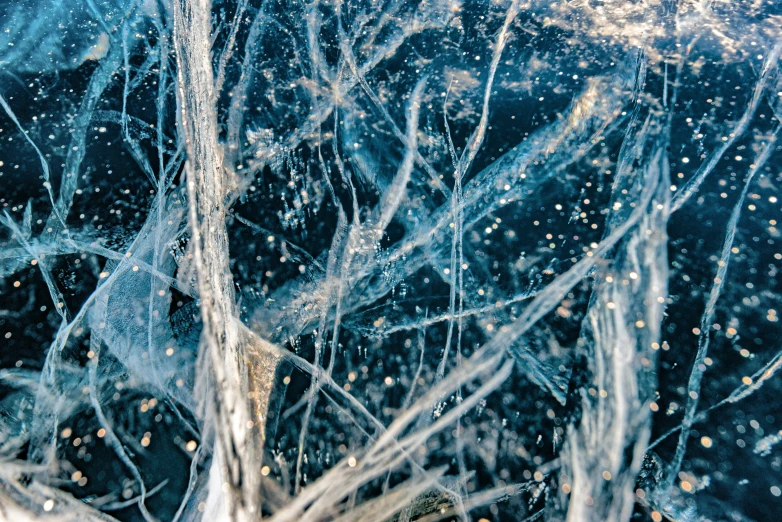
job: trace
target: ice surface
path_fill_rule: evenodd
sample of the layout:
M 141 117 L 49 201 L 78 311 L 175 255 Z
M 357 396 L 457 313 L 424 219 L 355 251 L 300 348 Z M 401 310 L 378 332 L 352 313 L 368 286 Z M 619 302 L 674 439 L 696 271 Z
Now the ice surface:
M 22 0 L 0 6 L 0 520 L 272 521 L 778 521 L 782 512 L 782 446 L 779 251 L 782 10 L 775 2 L 711 0 L 310 0 L 83 0 Z

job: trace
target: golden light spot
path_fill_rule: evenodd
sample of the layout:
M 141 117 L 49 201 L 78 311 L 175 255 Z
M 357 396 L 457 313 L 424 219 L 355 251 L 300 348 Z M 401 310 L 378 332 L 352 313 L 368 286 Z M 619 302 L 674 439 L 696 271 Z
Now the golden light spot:
M 691 483 L 685 480 L 684 479 L 681 483 L 681 489 L 682 489 L 687 492 L 691 492 L 693 488 Z
M 102 428 L 97 431 L 97 435 L 99 438 L 103 438 L 106 434 L 106 430 Z
M 708 448 L 712 447 L 712 439 L 704 435 L 701 439 L 701 443 L 703 447 Z
M 651 513 L 651 517 L 654 522 L 661 522 L 662 520 L 662 516 L 658 511 L 654 511 Z
M 71 428 L 64 428 L 61 433 L 61 435 L 63 438 L 67 438 L 71 436 L 72 432 Z
M 186 445 L 186 450 L 192 452 L 196 450 L 197 446 L 197 442 L 193 440 L 190 440 Z
M 54 501 L 51 499 L 47 500 L 46 500 L 43 506 L 44 511 L 48 512 L 52 510 L 54 506 Z
M 264 466 L 261 468 L 261 472 L 263 476 L 267 476 L 270 474 L 270 470 L 271 471 L 269 466 Z
M 348 460 L 348 465 L 352 468 L 356 466 L 357 465 L 357 461 L 355 457 L 351 456 Z
M 104 32 L 100 34 L 97 42 L 86 51 L 81 60 L 82 63 L 86 61 L 95 61 L 100 60 L 108 54 L 110 43 L 108 34 Z
M 742 383 L 746 385 L 751 385 L 753 382 L 751 378 L 747 376 L 744 376 L 742 379 Z
M 612 477 L 612 474 L 608 471 L 606 470 L 602 472 L 602 476 L 604 480 L 610 481 Z

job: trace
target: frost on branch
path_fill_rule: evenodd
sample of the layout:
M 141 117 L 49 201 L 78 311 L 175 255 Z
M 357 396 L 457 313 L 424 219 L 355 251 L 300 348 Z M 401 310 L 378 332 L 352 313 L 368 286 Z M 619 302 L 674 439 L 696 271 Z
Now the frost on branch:
M 782 13 L 774 3 L 685 0 L 598 1 L 236 0 L 21 0 L 0 8 L 0 461 L 0 520 L 241 521 L 424 521 L 445 520 L 658 521 L 777 520 L 782 508 L 779 395 L 779 235 Z

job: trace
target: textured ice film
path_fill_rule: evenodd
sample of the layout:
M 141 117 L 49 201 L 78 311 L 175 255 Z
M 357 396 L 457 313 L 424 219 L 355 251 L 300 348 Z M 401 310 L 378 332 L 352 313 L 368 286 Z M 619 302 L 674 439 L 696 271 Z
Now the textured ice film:
M 777 522 L 782 519 L 782 299 L 779 279 L 782 260 L 782 3 L 768 0 L 14 0 L 0 7 L 0 522 L 363 522 L 506 521 L 617 522 Z

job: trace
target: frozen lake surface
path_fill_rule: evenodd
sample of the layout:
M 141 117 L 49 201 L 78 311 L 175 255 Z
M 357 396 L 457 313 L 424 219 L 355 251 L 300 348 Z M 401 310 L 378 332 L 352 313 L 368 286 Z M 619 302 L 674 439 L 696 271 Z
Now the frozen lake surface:
M 569 521 L 776 522 L 782 518 L 782 300 L 778 271 L 782 263 L 782 74 L 782 4 L 762 0 L 20 0 L 0 7 L 0 521 L 244 522 L 257 521 Z

